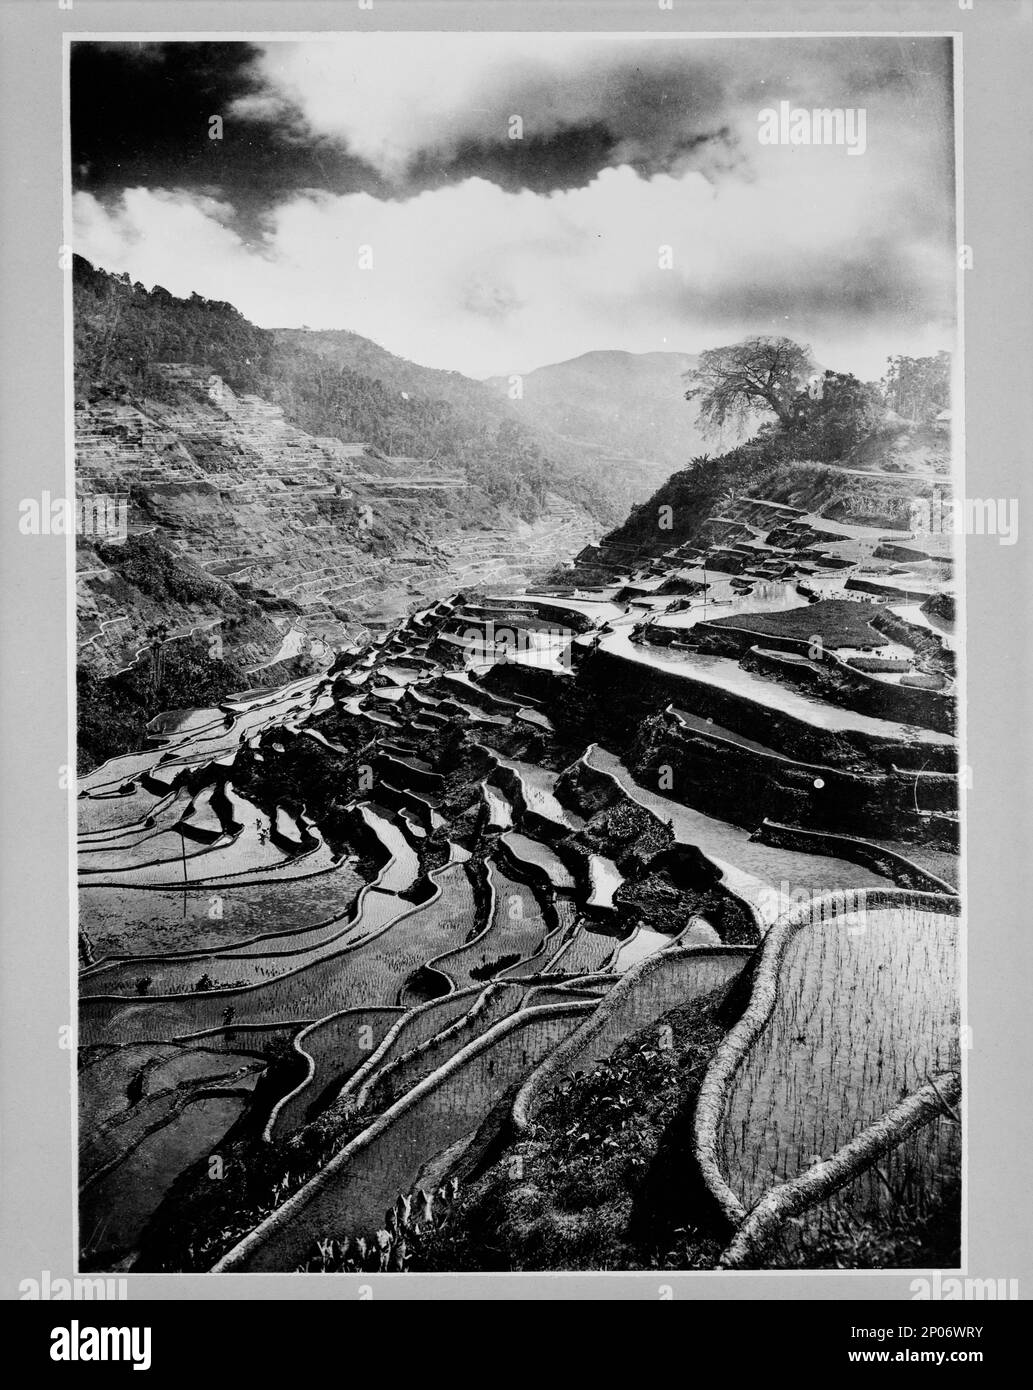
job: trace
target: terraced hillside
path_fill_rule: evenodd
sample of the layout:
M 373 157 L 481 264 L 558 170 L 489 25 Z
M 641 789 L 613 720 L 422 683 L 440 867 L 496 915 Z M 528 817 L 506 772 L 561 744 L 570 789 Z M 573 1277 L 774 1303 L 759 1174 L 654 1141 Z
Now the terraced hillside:
M 183 363 L 156 364 L 150 367 L 151 384 L 130 400 L 101 399 L 80 405 L 76 415 L 77 479 L 80 494 L 126 501 L 129 539 L 148 537 L 156 552 L 185 558 L 195 576 L 192 584 L 154 593 L 153 568 L 139 576 L 128 563 L 136 552 L 110 540 L 83 537 L 78 547 L 77 579 L 80 664 L 105 676 L 132 663 L 146 646 L 147 623 L 164 618 L 173 638 L 198 630 L 242 654 L 255 670 L 306 653 L 364 641 L 413 609 L 471 582 L 482 587 L 523 585 L 552 566 L 595 531 L 593 520 L 555 493 L 546 496 L 540 517 L 530 524 L 500 510 L 459 471 L 421 458 L 387 456 L 371 444 L 314 437 L 285 421 L 283 409 L 253 394 L 238 395 L 219 376 Z
M 952 592 L 950 554 L 893 527 L 846 522 L 748 492 L 704 507 L 684 541 L 663 530 L 584 549 L 564 585 L 487 586 L 473 559 L 468 584 L 338 651 L 328 669 L 156 723 L 144 748 L 99 766 L 80 781 L 80 1083 L 83 1264 L 90 1269 L 232 1270 L 600 1267 L 830 1260 L 844 1222 L 891 1222 L 948 1201 L 957 1164 L 956 960 L 958 788 L 953 642 L 938 597 Z M 212 406 L 212 430 L 258 430 L 259 404 L 231 396 Z M 755 1239 L 747 1216 L 767 1200 L 776 1211 Z M 894 1188 L 894 1203 L 877 1201 L 879 1164 Z M 343 562 L 324 540 L 325 567 Z

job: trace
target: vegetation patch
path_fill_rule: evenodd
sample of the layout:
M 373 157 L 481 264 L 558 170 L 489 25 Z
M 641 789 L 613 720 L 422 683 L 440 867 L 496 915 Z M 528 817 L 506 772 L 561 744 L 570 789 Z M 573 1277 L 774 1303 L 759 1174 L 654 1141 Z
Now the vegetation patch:
M 864 613 L 862 605 L 850 600 L 824 600 L 807 606 L 776 612 L 750 614 L 740 617 L 728 617 L 711 620 L 711 626 L 745 629 L 763 634 L 809 642 L 816 637 L 824 648 L 886 646 L 887 637 L 871 625 Z
M 146 746 L 148 722 L 163 710 L 214 707 L 244 686 L 255 686 L 255 677 L 235 658 L 211 656 L 209 639 L 203 632 L 162 644 L 160 665 L 157 677 L 153 660 L 146 659 L 113 677 L 102 677 L 81 664 L 77 669 L 77 741 L 79 774 L 85 774 L 111 757 Z M 303 657 L 263 673 L 270 684 L 277 684 L 308 672 L 308 659 Z
M 544 1270 L 713 1268 L 724 1244 L 724 1234 L 695 1171 L 691 1148 L 691 1115 L 702 1076 L 731 1019 L 727 1005 L 707 999 L 679 1008 L 619 1046 L 607 1061 L 564 1082 L 538 1114 L 529 1136 L 506 1148 L 487 1171 L 466 1184 L 441 1225 L 418 1240 L 408 1263 L 412 1270 Z

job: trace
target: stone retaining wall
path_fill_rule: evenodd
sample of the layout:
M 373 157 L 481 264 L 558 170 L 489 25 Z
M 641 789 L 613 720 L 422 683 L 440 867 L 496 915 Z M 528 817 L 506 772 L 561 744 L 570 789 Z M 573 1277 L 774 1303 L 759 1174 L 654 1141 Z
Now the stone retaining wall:
M 957 889 L 900 853 L 856 837 L 793 827 L 765 819 L 753 837 L 763 843 L 805 853 L 827 854 L 872 868 L 875 872 L 894 881 L 899 887 L 927 892 L 957 896 Z
M 743 946 L 685 946 L 672 946 L 639 962 L 614 984 L 593 1014 L 532 1073 L 515 1097 L 512 1114 L 515 1129 L 524 1132 L 552 1089 L 576 1069 L 585 1070 L 609 1055 L 623 1041 L 676 1007 L 725 989 L 742 973 L 756 949 Z
M 652 668 L 607 650 L 597 650 L 580 665 L 576 682 L 586 701 L 596 700 L 607 711 L 606 725 L 593 736 L 606 741 L 608 733 L 622 744 L 634 736 L 646 717 L 673 703 L 696 715 L 710 718 L 799 762 L 849 769 L 861 764 L 873 770 L 891 766 L 906 767 L 910 762 L 933 770 L 952 771 L 957 755 L 954 745 L 923 742 L 912 745 L 888 732 L 886 738 L 852 729 L 824 729 L 782 711 L 692 677 L 689 664 L 683 672 Z
M 866 715 L 953 734 L 956 726 L 956 701 L 952 694 L 889 682 L 851 666 L 838 658 L 827 655 L 823 662 L 796 661 L 771 647 L 751 647 L 743 662 L 746 668 L 768 672 L 795 685 L 817 688 L 821 696 L 830 702 Z
M 961 906 L 957 897 L 900 889 L 866 889 L 844 894 L 823 894 L 785 913 L 768 931 L 754 977 L 750 1002 L 740 1021 L 733 1027 L 713 1058 L 705 1076 L 697 1102 L 693 1145 L 702 1177 L 730 1225 L 737 1229 L 747 1214 L 740 1198 L 733 1192 L 722 1169 L 720 1136 L 736 1076 L 770 1019 L 777 1000 L 781 968 L 789 943 L 801 929 L 855 910 L 858 903 L 866 910 L 907 907 L 935 914 L 959 915 Z
M 932 1079 L 928 1084 L 893 1108 L 830 1158 L 817 1163 L 795 1179 L 773 1188 L 751 1209 L 718 1263 L 721 1268 L 762 1268 L 767 1255 L 785 1233 L 788 1223 L 827 1202 L 886 1156 L 901 1148 L 912 1134 L 925 1138 L 961 1099 L 961 1079 L 957 1073 L 946 1073 Z M 919 1144 L 926 1156 L 938 1157 L 940 1145 L 932 1141 Z
M 373 1008 L 351 1008 L 329 1016 L 305 1028 L 294 1037 L 292 1046 L 305 1065 L 306 1076 L 293 1090 L 279 1100 L 271 1112 L 262 1137 L 267 1143 L 281 1139 L 304 1122 L 308 1109 L 318 1095 L 320 1084 L 324 1087 L 334 1078 L 353 1073 L 370 1050 L 363 1045 L 362 1029 L 367 1026 L 375 1047 L 381 1043 L 401 1011 L 395 1005 Z
M 474 1130 L 508 1089 L 557 1047 L 585 1014 L 597 1006 L 591 1001 L 573 1001 L 518 1012 L 495 1025 L 415 1087 L 333 1157 L 322 1170 L 217 1263 L 212 1272 L 291 1271 L 299 1267 L 313 1243 L 320 1238 L 375 1229 L 383 1223 L 384 1211 L 400 1192 L 410 1191 L 424 1162 Z

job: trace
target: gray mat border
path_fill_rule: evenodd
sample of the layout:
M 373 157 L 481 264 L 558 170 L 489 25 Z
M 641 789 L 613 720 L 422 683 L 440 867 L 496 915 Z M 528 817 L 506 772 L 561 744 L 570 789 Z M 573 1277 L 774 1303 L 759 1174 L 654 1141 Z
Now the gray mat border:
M 968 11 L 953 0 L 857 0 L 675 1 L 671 12 L 648 0 L 453 0 L 376 0 L 372 12 L 347 3 L 150 0 L 78 0 L 67 10 L 53 0 L 4 0 L 0 5 L 0 229 L 3 320 L 0 363 L 0 670 L 4 677 L 0 748 L 0 884 L 3 890 L 0 942 L 0 1297 L 19 1298 L 22 1280 L 75 1274 L 73 1054 L 60 1043 L 69 1023 L 73 963 L 69 792 L 60 786 L 61 768 L 72 762 L 68 698 L 74 659 L 66 617 L 70 595 L 63 539 L 18 534 L 18 500 L 65 491 L 70 435 L 65 303 L 70 278 L 58 268 L 58 248 L 70 238 L 63 223 L 63 34 L 171 31 L 238 33 L 364 29 L 486 29 L 747 32 L 961 32 L 964 59 L 964 236 L 976 255 L 965 284 L 967 495 L 1020 497 L 1020 515 L 1033 517 L 1029 451 L 1033 420 L 1028 364 L 1033 358 L 1033 271 L 1028 252 L 1033 194 L 1031 60 L 1033 56 L 1033 5 L 1027 0 L 976 0 Z M 968 805 L 969 968 L 967 1018 L 973 1045 L 967 1056 L 967 1272 L 977 1278 L 1018 1279 L 1023 1298 L 1033 1289 L 1031 1207 L 1023 1182 L 1033 1129 L 1025 1072 L 1033 1028 L 1026 995 L 1033 976 L 1033 946 L 1023 911 L 1033 886 L 1025 777 L 1030 739 L 1022 702 L 1033 672 L 1022 594 L 1033 594 L 1031 549 L 1023 533 L 1013 548 L 977 537 L 967 547 L 968 762 L 974 770 Z M 380 1276 L 129 1276 L 129 1298 L 488 1299 L 769 1299 L 912 1299 L 912 1274 L 651 1274 Z

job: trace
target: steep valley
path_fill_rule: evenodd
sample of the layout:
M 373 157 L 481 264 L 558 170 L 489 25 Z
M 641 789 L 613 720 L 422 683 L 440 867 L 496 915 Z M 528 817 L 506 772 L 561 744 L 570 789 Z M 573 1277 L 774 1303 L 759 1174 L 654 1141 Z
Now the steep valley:
M 356 649 L 421 607 L 464 587 L 499 593 L 539 581 L 583 548 L 666 477 L 677 434 L 678 403 L 664 403 L 664 434 L 651 457 L 634 457 L 612 433 L 613 402 L 623 413 L 625 433 L 651 412 L 682 360 L 673 354 L 647 355 L 612 379 L 611 355 L 599 354 L 590 440 L 571 440 L 547 420 L 548 411 L 522 411 L 492 384 L 418 366 L 355 334 L 257 329 L 228 304 L 148 289 L 74 258 L 76 373 L 77 631 L 80 769 L 136 745 L 162 708 L 200 705 L 326 667 L 340 648 Z
M 89 485 L 114 484 L 126 450 L 169 447 L 169 469 L 135 481 L 153 536 L 223 586 L 182 611 L 218 615 L 226 591 L 255 606 L 240 614 L 241 640 L 259 668 L 292 629 L 327 645 L 318 669 L 155 721 L 142 747 L 98 765 L 79 782 L 81 1218 L 84 1268 L 156 1270 L 711 1267 L 745 1240 L 760 1265 L 839 1259 L 827 1234 L 836 1222 L 885 1223 L 886 1194 L 840 1151 L 884 1120 L 894 1182 L 945 1194 L 957 1165 L 956 1137 L 935 1104 L 899 1120 L 892 1105 L 916 1092 L 916 1054 L 949 1097 L 957 1043 L 958 784 L 954 650 L 943 597 L 953 593 L 953 556 L 941 538 L 913 535 L 907 501 L 930 484 L 886 473 L 868 489 L 873 514 L 858 516 L 857 481 L 834 469 L 784 462 L 767 473 L 744 461 L 680 473 L 603 540 L 558 499 L 527 529 L 466 530 L 474 499 L 442 469 L 300 434 L 264 402 L 181 370 L 174 403 L 83 414 Z M 741 1202 L 803 1182 L 810 1153 L 848 1165 L 839 1188 L 759 1240 Z M 772 1150 L 740 1080 L 775 1068 L 784 1088 L 778 1116 L 794 1144 Z M 112 639 L 92 644 L 112 667 L 130 651 Z M 107 578 L 83 579 L 98 613 Z M 419 529 L 440 498 L 433 543 Z M 354 518 L 373 511 L 371 548 Z M 796 1031 L 778 1031 L 783 995 Z
M 411 457 L 387 457 L 372 445 L 313 437 L 284 421 L 282 409 L 252 395 L 239 396 L 215 374 L 181 364 L 153 364 L 149 375 L 159 388 L 174 387 L 172 402 L 145 394 L 130 402 L 104 400 L 80 406 L 76 417 L 77 479 L 80 495 L 126 501 L 129 540 L 146 537 L 209 581 L 176 605 L 176 594 L 158 596 L 173 607 L 170 640 L 199 626 L 217 632 L 221 648 L 236 649 L 256 669 L 294 655 L 365 642 L 406 614 L 468 583 L 484 588 L 520 586 L 542 575 L 598 533 L 594 518 L 556 494 L 546 494 L 541 514 L 529 523 L 497 506 L 460 472 Z M 116 542 L 83 536 L 78 545 L 79 661 L 102 676 L 124 668 L 146 644 L 145 624 L 158 611 L 147 603 L 147 589 L 127 578 Z M 218 623 L 227 606 L 253 617 L 251 623 Z

